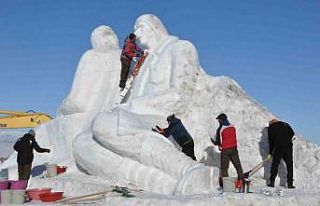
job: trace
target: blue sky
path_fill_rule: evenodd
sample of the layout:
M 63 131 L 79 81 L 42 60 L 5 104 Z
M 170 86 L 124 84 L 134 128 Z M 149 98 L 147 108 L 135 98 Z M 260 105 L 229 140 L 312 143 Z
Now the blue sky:
M 0 67 L 1 75 L 0 100 L 0 109 L 25 111 L 30 109 L 55 115 L 55 111 L 70 89 L 75 71 L 81 55 L 90 48 L 90 36 L 93 29 L 102 24 L 111 26 L 118 36 L 121 44 L 126 35 L 131 32 L 136 18 L 144 13 L 153 13 L 161 19 L 171 34 L 190 41 L 196 46 L 202 67 L 211 75 L 225 75 L 234 79 L 255 99 L 280 118 L 290 123 L 297 132 L 313 142 L 320 143 L 320 35 L 320 1 L 316 0 L 303 1 L 299 0 L 241 1 L 237 0 L 223 1 L 210 0 L 204 1 L 193 1 L 119 0 L 17 0 L 0 0 Z

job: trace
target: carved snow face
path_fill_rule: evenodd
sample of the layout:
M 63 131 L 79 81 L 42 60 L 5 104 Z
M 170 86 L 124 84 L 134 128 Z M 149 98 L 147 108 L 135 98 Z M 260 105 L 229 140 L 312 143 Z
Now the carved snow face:
M 95 51 L 103 52 L 107 52 L 111 50 L 114 50 L 119 49 L 119 42 L 117 37 L 111 28 L 107 26 L 103 25 L 98 27 L 92 32 L 91 36 L 91 40 L 92 46 Z
M 163 37 L 168 35 L 166 28 L 165 28 L 160 20 L 155 16 L 150 14 L 146 14 L 139 17 L 136 22 L 134 28 L 134 32 L 136 35 L 138 40 L 142 46 L 148 49 L 152 49 L 157 46 L 159 42 Z
M 138 22 L 136 25 L 134 34 L 135 33 L 140 44 L 144 47 L 148 49 L 150 49 L 151 44 L 153 44 L 150 42 L 154 41 L 155 37 L 156 37 L 153 32 L 151 28 L 146 24 L 142 22 Z

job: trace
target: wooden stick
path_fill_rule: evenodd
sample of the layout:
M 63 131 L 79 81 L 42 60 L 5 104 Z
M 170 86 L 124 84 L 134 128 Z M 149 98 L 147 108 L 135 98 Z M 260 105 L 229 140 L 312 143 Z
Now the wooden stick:
M 101 198 L 108 193 L 111 192 L 127 191 L 129 194 L 131 191 L 136 192 L 141 192 L 144 190 L 140 189 L 132 189 L 125 187 L 120 187 L 116 186 L 108 190 L 102 192 L 94 193 L 86 195 L 69 198 L 67 198 L 63 199 L 55 202 L 60 203 L 73 203 L 82 201 L 86 201 L 90 200 L 99 199 Z M 101 196 L 102 197 L 97 197 L 97 196 Z
M 79 201 L 79 200 L 88 198 L 97 196 L 102 195 L 104 195 L 110 192 L 113 192 L 114 189 L 109 189 L 111 190 L 107 190 L 102 192 L 94 193 L 86 195 L 79 196 L 71 198 L 69 198 L 63 199 L 55 202 L 59 203 L 63 203 L 73 201 L 75 200 Z

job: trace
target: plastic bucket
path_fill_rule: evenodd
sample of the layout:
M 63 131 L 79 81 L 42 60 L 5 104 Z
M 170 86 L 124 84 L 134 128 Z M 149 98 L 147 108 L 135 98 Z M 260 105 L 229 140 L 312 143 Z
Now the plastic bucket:
M 0 193 L 1 193 L 0 198 L 1 196 L 1 204 L 11 204 L 11 192 L 13 191 L 9 190 L 1 190 Z
M 48 193 L 44 193 L 40 195 L 39 195 L 42 202 L 53 202 L 59 200 L 63 198 L 63 192 L 50 192 Z
M 7 180 L 1 180 L 0 183 L 0 190 L 5 190 L 9 189 L 9 181 Z
M 57 176 L 57 165 L 55 164 L 47 164 L 46 167 L 47 173 L 47 177 L 53 177 Z
M 67 167 L 65 166 L 56 166 L 57 174 L 60 174 L 66 172 Z
M 11 203 L 14 204 L 23 204 L 25 201 L 25 190 L 12 190 L 11 193 Z
M 10 189 L 13 190 L 24 190 L 26 189 L 26 185 L 27 181 L 25 180 L 10 180 Z
M 40 200 L 40 195 L 44 193 L 50 193 L 52 189 L 53 188 L 31 188 L 33 189 L 28 189 L 27 192 L 29 198 L 33 200 Z
M 225 177 L 221 178 L 223 179 L 223 191 L 226 192 L 235 192 L 235 180 L 238 178 L 234 177 Z

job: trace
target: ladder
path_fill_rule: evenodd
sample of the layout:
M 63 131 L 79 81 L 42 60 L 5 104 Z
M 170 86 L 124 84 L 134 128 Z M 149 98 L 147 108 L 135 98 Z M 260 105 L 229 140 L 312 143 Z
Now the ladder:
M 123 103 L 128 94 L 130 89 L 132 88 L 133 82 L 135 78 L 138 74 L 140 69 L 144 62 L 147 56 L 147 53 L 146 55 L 142 55 L 134 66 L 131 73 L 128 78 L 126 82 L 126 85 L 124 89 L 120 91 L 120 97 L 117 103 L 118 104 L 119 104 Z

